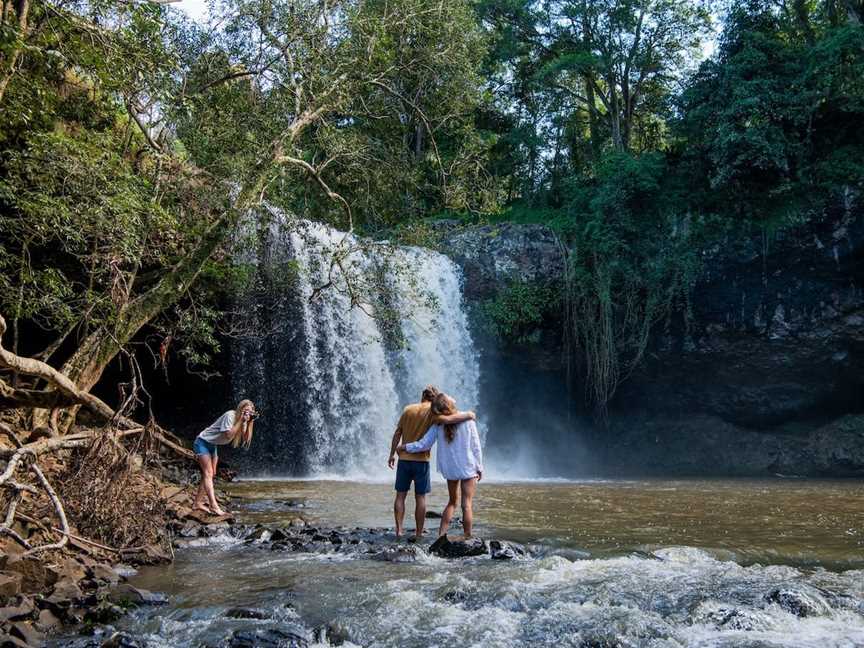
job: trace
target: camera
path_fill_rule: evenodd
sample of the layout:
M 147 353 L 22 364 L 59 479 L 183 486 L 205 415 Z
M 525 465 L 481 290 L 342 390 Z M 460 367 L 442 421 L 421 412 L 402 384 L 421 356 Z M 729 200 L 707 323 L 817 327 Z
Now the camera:
M 259 418 L 260 417 L 260 413 L 258 411 L 254 411 L 251 415 L 251 420 L 255 420 Z

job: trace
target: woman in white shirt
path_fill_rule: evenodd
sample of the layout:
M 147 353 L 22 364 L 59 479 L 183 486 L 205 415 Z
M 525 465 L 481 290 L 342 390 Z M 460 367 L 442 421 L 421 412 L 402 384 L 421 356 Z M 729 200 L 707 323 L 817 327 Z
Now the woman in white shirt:
M 464 533 L 466 537 L 471 537 L 473 520 L 473 500 L 477 483 L 482 477 L 483 470 L 481 445 L 475 422 L 470 420 L 454 425 L 432 425 L 422 439 L 412 443 L 400 445 L 398 449 L 411 453 L 428 451 L 438 440 L 437 459 L 437 469 L 448 482 L 449 501 L 443 512 L 439 530 L 439 537 L 446 534 L 455 509 L 460 490 Z M 455 400 L 442 392 L 432 401 L 431 410 L 434 415 L 448 415 L 457 412 Z
M 250 446 L 253 436 L 254 420 L 257 416 L 254 405 L 251 400 L 241 400 L 235 411 L 228 410 L 198 435 L 193 444 L 193 449 L 201 471 L 201 478 L 196 496 L 194 500 L 193 509 L 217 515 L 224 515 L 216 499 L 213 483 L 218 463 L 218 446 L 230 444 L 235 448 L 241 445 L 246 449 Z M 205 506 L 205 498 L 209 506 Z

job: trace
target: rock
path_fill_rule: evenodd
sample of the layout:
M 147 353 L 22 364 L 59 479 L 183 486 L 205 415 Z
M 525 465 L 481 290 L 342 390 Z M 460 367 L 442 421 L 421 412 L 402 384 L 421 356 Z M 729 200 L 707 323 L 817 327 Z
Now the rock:
M 54 604 L 74 602 L 79 600 L 84 596 L 77 584 L 70 580 L 65 579 L 60 581 L 55 585 L 51 595 L 46 600 Z
M 429 552 L 444 558 L 461 558 L 475 556 L 485 555 L 489 553 L 489 549 L 486 543 L 483 539 L 476 537 L 451 540 L 445 535 L 438 538 L 429 549 Z
M 0 572 L 0 601 L 5 601 L 12 597 L 16 596 L 20 592 L 22 588 L 23 575 L 19 572 L 4 572 Z
M 120 580 L 120 575 L 111 567 L 108 565 L 99 563 L 89 568 L 89 575 L 93 578 L 110 584 L 115 586 Z
M 21 591 L 25 593 L 38 593 L 54 585 L 57 581 L 57 573 L 47 568 L 44 562 L 37 558 L 20 556 L 22 557 L 15 557 L 7 562 L 7 571 L 11 571 L 20 573 L 22 577 L 21 586 Z
M 529 224 L 500 223 L 459 229 L 446 226 L 442 227 L 443 233 L 441 251 L 451 257 L 462 268 L 465 279 L 464 293 L 468 301 L 487 299 L 494 296 L 499 289 L 515 282 L 530 282 L 547 283 L 559 280 L 564 275 L 565 261 L 560 244 L 554 232 L 544 225 Z
M 192 510 L 187 517 L 204 525 L 209 525 L 229 522 L 235 519 L 233 515 L 229 513 L 219 516 L 214 515 L 198 510 Z
M 227 648 L 308 648 L 309 642 L 306 637 L 296 633 L 278 629 L 269 629 L 256 631 L 235 631 L 227 640 Z
M 468 599 L 468 594 L 462 590 L 454 590 L 446 592 L 443 596 L 444 600 L 451 604 L 455 604 L 460 603 Z
M 141 648 L 141 644 L 134 638 L 132 636 L 122 632 L 116 632 L 109 638 L 100 645 L 100 648 Z
M 43 635 L 30 624 L 25 622 L 12 622 L 9 632 L 10 636 L 17 638 L 29 646 L 41 646 L 43 643 Z
M 28 597 L 18 597 L 14 605 L 10 605 L 6 607 L 0 608 L 0 622 L 23 620 L 31 617 L 35 611 L 35 607 L 33 601 Z
M 347 628 L 337 621 L 331 623 L 326 626 L 320 628 L 316 633 L 317 644 L 318 643 L 328 646 L 341 646 L 350 641 L 350 634 Z
M 184 487 L 171 485 L 173 486 L 166 486 L 160 491 L 160 495 L 164 500 L 168 501 L 173 499 L 186 492 L 185 491 Z
M 250 532 L 245 538 L 247 541 L 252 542 L 257 541 L 266 542 L 272 539 L 271 531 L 265 527 L 259 525 Z M 284 534 L 278 539 L 283 539 L 286 537 Z
M 442 518 L 442 514 L 435 511 L 428 511 L 427 509 L 425 516 L 428 519 L 438 519 Z
M 786 611 L 796 616 L 801 618 L 826 615 L 830 613 L 830 606 L 819 595 L 795 590 L 779 588 L 772 591 L 765 596 L 765 601 L 777 605 Z
M 47 609 L 41 610 L 35 623 L 38 628 L 44 632 L 52 632 L 57 630 L 62 624 L 61 620 L 52 612 Z
M 516 558 L 525 557 L 527 553 L 526 549 L 521 545 L 517 543 L 506 541 L 493 540 L 489 542 L 489 547 L 492 559 L 497 560 L 511 560 Z
M 177 532 L 177 536 L 184 538 L 192 538 L 201 536 L 202 525 L 194 520 L 187 520 Z
M 134 564 L 143 565 L 147 565 L 166 564 L 171 562 L 172 556 L 160 547 L 155 545 L 147 545 L 136 553 L 129 553 L 125 554 L 125 558 Z
M 136 588 L 128 583 L 121 583 L 110 590 L 107 597 L 109 601 L 122 605 L 131 603 L 137 605 L 162 605 L 167 603 L 167 599 L 163 594 L 151 592 L 148 590 Z
M 371 556 L 373 560 L 383 561 L 397 563 L 415 562 L 427 554 L 419 545 L 396 545 L 387 547 Z
M 0 634 L 0 648 L 32 648 L 32 646 L 28 646 L 28 644 L 20 639 L 16 637 L 9 635 L 4 635 Z
M 249 608 L 236 607 L 230 609 L 225 612 L 225 616 L 229 618 L 242 619 L 266 620 L 271 618 L 271 615 L 267 612 L 260 610 Z
M 84 621 L 94 624 L 109 624 L 121 618 L 125 613 L 123 608 L 116 604 L 109 601 L 102 601 L 96 605 L 87 609 L 84 615 Z
M 229 524 L 224 522 L 210 524 L 201 526 L 199 532 L 199 537 L 210 538 L 220 536 L 226 536 L 231 535 L 231 528 Z
M 275 529 L 270 532 L 270 541 L 277 542 L 284 541 L 290 538 L 292 535 L 281 529 Z

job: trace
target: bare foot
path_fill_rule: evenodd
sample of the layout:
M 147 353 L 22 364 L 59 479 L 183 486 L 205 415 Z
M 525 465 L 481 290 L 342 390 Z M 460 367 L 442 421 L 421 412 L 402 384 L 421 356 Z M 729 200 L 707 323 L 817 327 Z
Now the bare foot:
M 191 509 L 194 511 L 201 511 L 208 514 L 212 514 L 210 508 L 205 505 L 201 504 L 202 505 L 196 505 Z

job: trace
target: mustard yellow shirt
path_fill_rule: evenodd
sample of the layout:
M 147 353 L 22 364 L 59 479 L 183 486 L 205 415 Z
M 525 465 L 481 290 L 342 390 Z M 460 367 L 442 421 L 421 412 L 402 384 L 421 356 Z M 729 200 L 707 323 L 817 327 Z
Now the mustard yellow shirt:
M 431 411 L 431 404 L 427 402 L 406 405 L 398 422 L 397 430 L 401 433 L 401 443 L 406 444 L 420 440 L 426 433 L 435 421 Z M 419 461 L 430 461 L 430 451 L 412 454 L 401 450 L 398 454 L 400 459 Z

